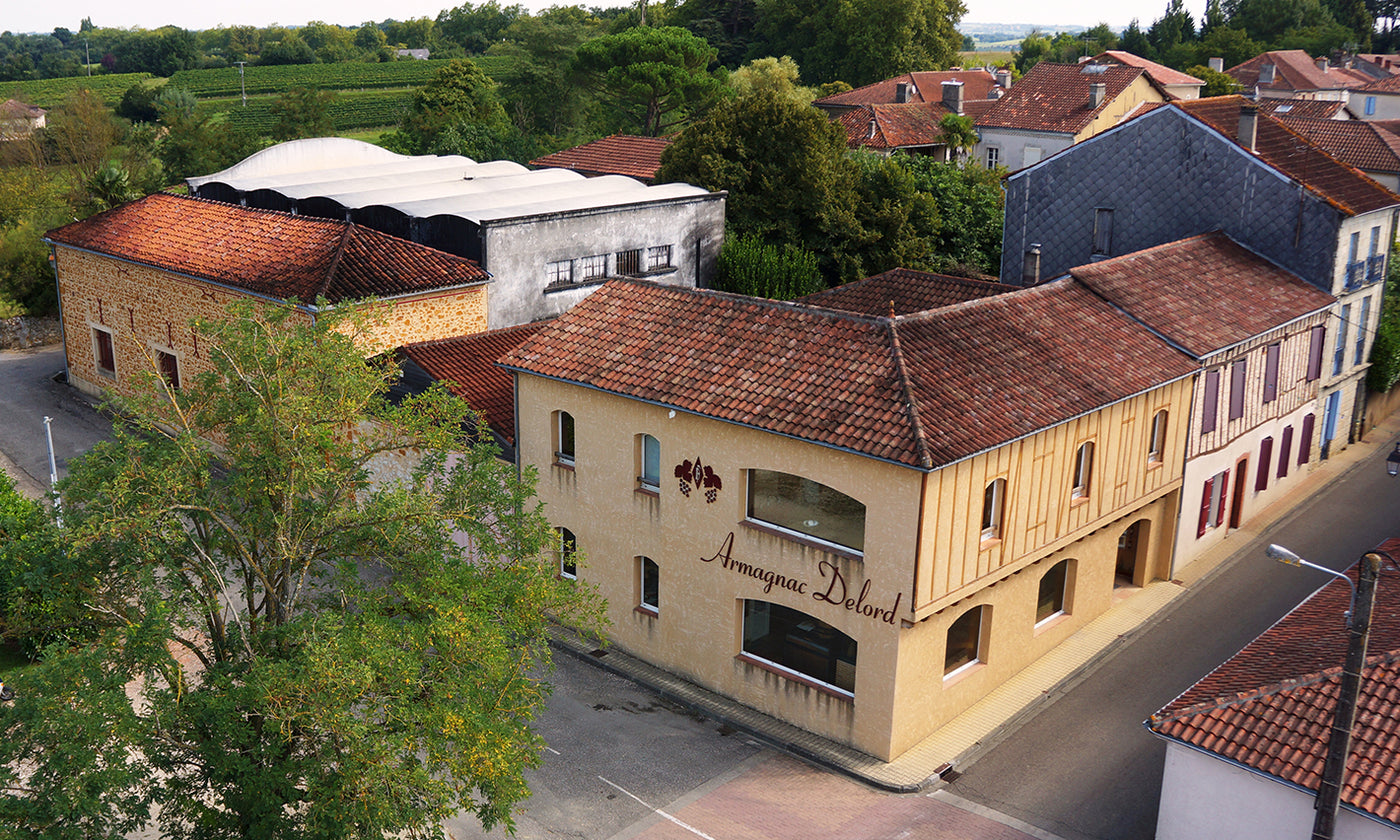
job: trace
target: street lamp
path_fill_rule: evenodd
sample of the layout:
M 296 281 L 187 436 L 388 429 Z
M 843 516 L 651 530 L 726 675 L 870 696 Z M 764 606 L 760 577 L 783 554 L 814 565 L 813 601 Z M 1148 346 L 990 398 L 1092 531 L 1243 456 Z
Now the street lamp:
M 1400 442 L 1397 442 L 1395 450 L 1390 453 L 1386 460 L 1386 467 L 1388 475 L 1393 477 L 1400 474 Z
M 1347 580 L 1352 592 L 1351 605 L 1347 613 L 1349 641 L 1324 765 L 1315 806 L 1316 814 L 1312 836 L 1313 840 L 1332 840 L 1350 746 L 1360 688 L 1361 669 L 1364 665 L 1375 598 L 1375 586 L 1383 553 L 1375 550 L 1364 555 L 1358 563 L 1358 582 L 1353 584 L 1348 576 L 1305 560 L 1295 553 L 1272 543 L 1266 550 L 1266 556 L 1287 564 L 1314 569 Z

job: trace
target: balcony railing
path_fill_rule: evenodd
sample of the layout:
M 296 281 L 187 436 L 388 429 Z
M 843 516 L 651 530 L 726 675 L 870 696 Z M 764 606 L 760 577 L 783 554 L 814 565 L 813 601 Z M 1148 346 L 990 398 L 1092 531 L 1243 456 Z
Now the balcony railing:
M 1365 282 L 1366 260 L 1358 260 L 1347 264 L 1345 274 L 1345 288 L 1349 290 L 1360 287 Z
M 1378 282 L 1384 279 L 1384 272 L 1385 256 L 1381 254 L 1370 256 L 1367 260 L 1367 265 L 1366 278 L 1368 283 Z

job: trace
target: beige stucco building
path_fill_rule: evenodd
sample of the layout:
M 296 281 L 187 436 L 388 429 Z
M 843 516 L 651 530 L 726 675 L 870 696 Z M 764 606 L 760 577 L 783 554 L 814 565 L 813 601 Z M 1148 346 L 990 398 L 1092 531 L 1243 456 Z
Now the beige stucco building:
M 193 319 L 220 319 L 234 300 L 249 300 L 295 308 L 303 318 L 314 319 L 327 308 L 375 298 L 377 310 L 364 344 L 367 355 L 410 342 L 475 332 L 486 329 L 488 275 L 474 262 L 347 223 L 306 218 L 163 194 L 158 194 L 50 232 L 45 240 L 52 244 L 70 384 L 94 396 L 106 391 L 130 394 L 138 371 L 155 372 L 176 386 L 208 367 L 208 345 L 191 324 Z
M 516 374 L 518 457 L 540 472 L 539 494 L 560 534 L 560 574 L 596 586 L 607 600 L 613 641 L 631 654 L 765 712 L 888 761 L 903 752 L 1098 615 L 1133 587 L 1167 575 L 1179 498 L 1193 362 L 1070 278 L 1038 287 L 890 317 L 840 310 L 842 299 L 825 298 L 823 308 L 631 282 L 611 282 L 502 360 Z

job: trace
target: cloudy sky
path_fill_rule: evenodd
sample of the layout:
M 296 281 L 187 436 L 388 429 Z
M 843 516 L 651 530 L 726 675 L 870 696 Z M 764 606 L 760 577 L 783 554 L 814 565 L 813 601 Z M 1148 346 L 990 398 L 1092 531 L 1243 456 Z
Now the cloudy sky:
M 0 29 L 15 32 L 48 32 L 59 26 L 76 31 L 83 17 L 91 17 L 96 26 L 153 29 L 170 23 L 189 29 L 206 29 L 221 25 L 247 24 L 264 26 L 275 23 L 294 27 L 315 20 L 353 26 L 371 20 L 435 17 L 440 10 L 456 5 L 449 0 L 297 0 L 290 2 L 275 0 L 245 0 L 235 3 L 180 0 L 120 0 L 114 3 L 95 4 L 89 0 L 9 0 L 0 14 Z M 1089 0 L 964 0 L 969 10 L 964 21 L 981 23 L 996 22 L 1035 24 L 1092 25 L 1103 22 L 1120 29 L 1136 16 L 1144 28 L 1165 11 L 1167 0 L 1128 0 L 1108 6 Z M 584 5 L 611 6 L 626 5 L 625 0 L 585 0 Z M 521 4 L 533 11 L 555 3 L 527 0 Z M 1185 4 L 1197 18 L 1205 4 L 1204 0 Z

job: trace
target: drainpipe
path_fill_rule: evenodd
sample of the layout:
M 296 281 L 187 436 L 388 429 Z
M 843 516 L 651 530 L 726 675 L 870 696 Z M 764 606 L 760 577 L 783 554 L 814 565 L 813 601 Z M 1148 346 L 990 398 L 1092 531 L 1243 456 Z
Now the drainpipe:
M 57 265 L 56 247 L 49 241 L 50 249 L 49 260 L 54 276 L 56 296 L 58 303 L 58 320 L 60 331 L 60 337 L 64 350 L 64 378 L 65 384 L 69 384 L 69 366 L 68 349 L 66 341 L 66 332 L 63 308 L 63 303 Z

